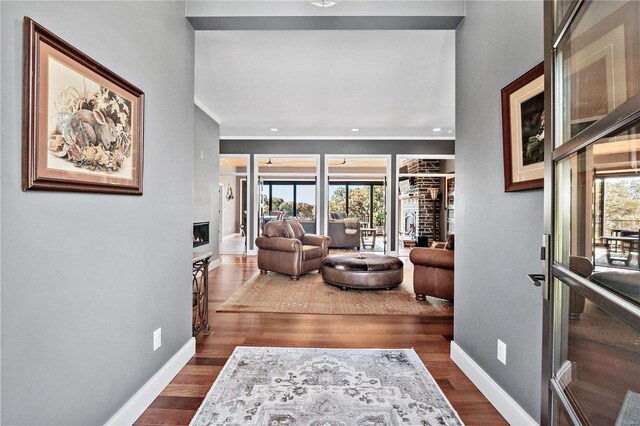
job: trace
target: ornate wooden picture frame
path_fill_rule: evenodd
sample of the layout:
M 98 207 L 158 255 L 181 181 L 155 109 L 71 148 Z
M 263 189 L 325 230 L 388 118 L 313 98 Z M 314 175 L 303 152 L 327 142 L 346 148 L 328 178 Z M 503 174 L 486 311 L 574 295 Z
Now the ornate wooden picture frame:
M 22 184 L 23 190 L 71 191 L 141 195 L 143 190 L 143 137 L 144 95 L 142 91 L 26 16 L 24 22 L 23 83 L 23 169 Z
M 543 188 L 544 158 L 544 72 L 543 62 L 535 67 L 501 90 L 505 188 L 505 192 Z

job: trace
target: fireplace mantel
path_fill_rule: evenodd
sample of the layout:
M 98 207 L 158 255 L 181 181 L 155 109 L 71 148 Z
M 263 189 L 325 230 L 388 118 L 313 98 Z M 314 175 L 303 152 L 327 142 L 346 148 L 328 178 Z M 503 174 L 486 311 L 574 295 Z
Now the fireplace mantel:
M 408 194 L 400 195 L 399 198 L 401 200 L 412 199 L 416 199 L 420 196 L 419 195 L 414 193 L 412 193 Z

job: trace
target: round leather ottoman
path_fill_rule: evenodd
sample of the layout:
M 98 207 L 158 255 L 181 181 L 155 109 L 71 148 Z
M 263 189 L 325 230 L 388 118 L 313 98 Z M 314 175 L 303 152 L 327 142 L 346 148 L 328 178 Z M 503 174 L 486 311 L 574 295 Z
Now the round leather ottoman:
M 396 257 L 360 253 L 362 254 L 338 255 L 332 256 L 325 258 L 322 262 L 322 275 L 323 279 L 326 283 L 340 287 L 345 291 L 349 288 L 358 289 L 391 289 L 401 284 L 403 280 L 403 262 Z

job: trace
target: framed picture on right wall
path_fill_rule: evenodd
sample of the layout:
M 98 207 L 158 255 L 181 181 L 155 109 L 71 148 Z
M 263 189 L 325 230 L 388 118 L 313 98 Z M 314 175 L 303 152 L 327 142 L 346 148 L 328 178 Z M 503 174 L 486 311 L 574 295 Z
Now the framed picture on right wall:
M 543 188 L 544 160 L 544 68 L 542 62 L 501 90 L 502 105 L 503 146 L 505 187 L 505 192 Z

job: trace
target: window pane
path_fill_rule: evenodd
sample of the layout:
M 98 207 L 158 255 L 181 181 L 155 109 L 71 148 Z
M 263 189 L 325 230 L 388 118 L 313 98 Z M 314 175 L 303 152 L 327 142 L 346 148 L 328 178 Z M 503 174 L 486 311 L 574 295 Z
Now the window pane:
M 342 184 L 329 184 L 329 213 L 346 212 L 346 185 Z
M 315 220 L 316 185 L 297 184 L 296 187 L 296 214 L 299 220 Z
M 616 108 L 639 92 L 638 76 L 640 72 L 640 43 L 638 43 L 640 26 L 640 1 L 605 1 L 603 2 L 587 2 L 581 9 L 559 49 L 558 58 L 559 69 L 557 85 L 562 105 L 557 109 L 559 126 L 556 141 L 557 147 L 565 142 Z
M 269 201 L 270 201 L 269 197 L 270 185 L 266 184 L 262 184 L 261 186 L 260 184 L 261 192 L 261 211 L 263 216 L 265 216 L 269 214 Z
M 348 215 L 351 218 L 357 219 L 370 225 L 370 185 L 349 185 Z
M 385 207 L 385 197 L 384 186 L 380 185 L 373 185 L 373 226 L 376 227 L 380 226 L 384 226 L 385 222 Z
M 555 360 L 555 375 L 564 392 L 584 424 L 601 425 L 626 424 L 634 424 L 630 417 L 640 401 L 640 333 L 628 325 L 618 320 L 571 288 L 564 284 L 559 284 L 556 295 L 561 301 L 557 308 L 556 323 L 556 338 L 558 342 Z
M 554 414 L 553 412 L 554 420 L 552 424 L 559 426 L 572 426 L 572 422 L 569 420 L 560 406 L 561 402 L 554 396 L 553 405 Z
M 273 184 L 272 187 L 272 198 L 271 207 L 272 211 L 283 212 L 285 218 L 293 217 L 293 185 L 289 185 Z
M 640 266 L 638 262 L 638 248 L 640 241 L 640 126 L 636 124 L 611 136 L 602 139 L 562 160 L 556 167 L 556 261 L 574 270 L 579 263 L 584 276 L 591 276 L 590 280 L 640 305 Z

